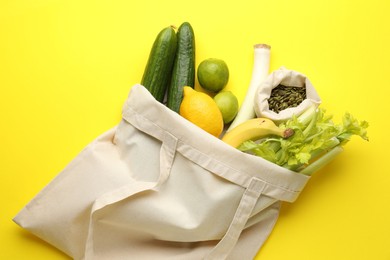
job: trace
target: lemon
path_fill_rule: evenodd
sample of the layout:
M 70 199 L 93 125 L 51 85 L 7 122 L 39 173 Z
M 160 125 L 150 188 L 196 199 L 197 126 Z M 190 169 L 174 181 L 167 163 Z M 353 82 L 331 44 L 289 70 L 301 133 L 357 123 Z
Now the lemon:
M 222 114 L 224 123 L 227 124 L 231 122 L 234 119 L 238 112 L 239 106 L 237 97 L 230 91 L 221 91 L 216 95 L 214 96 L 214 100 L 216 103 Z
M 226 62 L 220 59 L 212 58 L 204 60 L 198 65 L 197 75 L 199 83 L 203 88 L 211 92 L 216 93 L 223 89 L 227 85 L 229 78 L 229 70 Z
M 183 89 L 183 98 L 182 102 L 180 106 L 179 114 L 191 122 L 204 130 L 209 133 L 217 137 L 222 133 L 224 125 L 222 115 L 217 105 L 213 99 L 208 95 L 202 92 L 199 92 L 190 87 L 186 86 Z

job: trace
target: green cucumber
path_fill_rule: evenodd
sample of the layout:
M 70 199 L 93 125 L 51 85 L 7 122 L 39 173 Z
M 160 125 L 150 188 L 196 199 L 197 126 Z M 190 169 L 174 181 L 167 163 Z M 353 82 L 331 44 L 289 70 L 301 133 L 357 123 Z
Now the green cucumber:
M 174 111 L 178 113 L 183 96 L 183 86 L 189 86 L 194 88 L 195 78 L 195 43 L 194 32 L 192 26 L 188 22 L 184 22 L 178 29 L 177 36 L 177 47 L 175 59 L 172 74 L 171 82 L 168 88 L 167 107 Z
M 147 64 L 145 68 L 141 83 L 154 97 L 154 98 L 160 102 L 163 102 L 166 91 L 170 82 L 173 65 L 176 53 L 177 44 L 177 40 L 176 33 L 172 26 L 164 28 L 157 36 L 154 42 L 151 50 L 149 56 Z

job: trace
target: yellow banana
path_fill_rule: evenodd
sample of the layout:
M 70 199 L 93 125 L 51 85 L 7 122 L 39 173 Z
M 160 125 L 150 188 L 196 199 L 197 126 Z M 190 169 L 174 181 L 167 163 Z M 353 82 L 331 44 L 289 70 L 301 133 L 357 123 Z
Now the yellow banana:
M 255 118 L 246 121 L 240 124 L 228 132 L 222 137 L 222 141 L 223 141 L 232 146 L 236 148 L 240 145 L 245 141 L 252 140 L 257 140 L 265 137 L 271 135 L 276 135 L 285 138 L 287 138 L 295 132 L 291 129 L 283 129 L 279 127 L 271 120 L 267 118 Z

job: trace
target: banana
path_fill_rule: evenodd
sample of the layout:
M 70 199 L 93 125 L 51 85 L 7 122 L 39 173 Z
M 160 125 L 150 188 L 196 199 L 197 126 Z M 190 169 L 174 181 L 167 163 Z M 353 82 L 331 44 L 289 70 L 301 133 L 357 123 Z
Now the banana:
M 255 118 L 246 121 L 240 124 L 228 132 L 222 137 L 222 141 L 236 148 L 240 145 L 245 141 L 252 140 L 257 140 L 265 137 L 271 135 L 276 135 L 285 138 L 287 138 L 294 134 L 294 131 L 291 129 L 283 129 L 279 127 L 271 120 L 267 118 Z

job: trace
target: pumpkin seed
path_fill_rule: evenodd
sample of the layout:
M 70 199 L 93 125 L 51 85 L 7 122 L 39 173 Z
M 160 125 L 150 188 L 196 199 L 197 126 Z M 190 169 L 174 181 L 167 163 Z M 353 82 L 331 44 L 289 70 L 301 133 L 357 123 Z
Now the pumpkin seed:
M 271 92 L 271 94 L 268 100 L 269 105 L 269 109 L 277 113 L 278 113 L 283 110 L 292 107 L 296 107 L 306 99 L 306 89 L 307 88 L 303 87 L 285 86 L 280 84 L 274 88 Z

